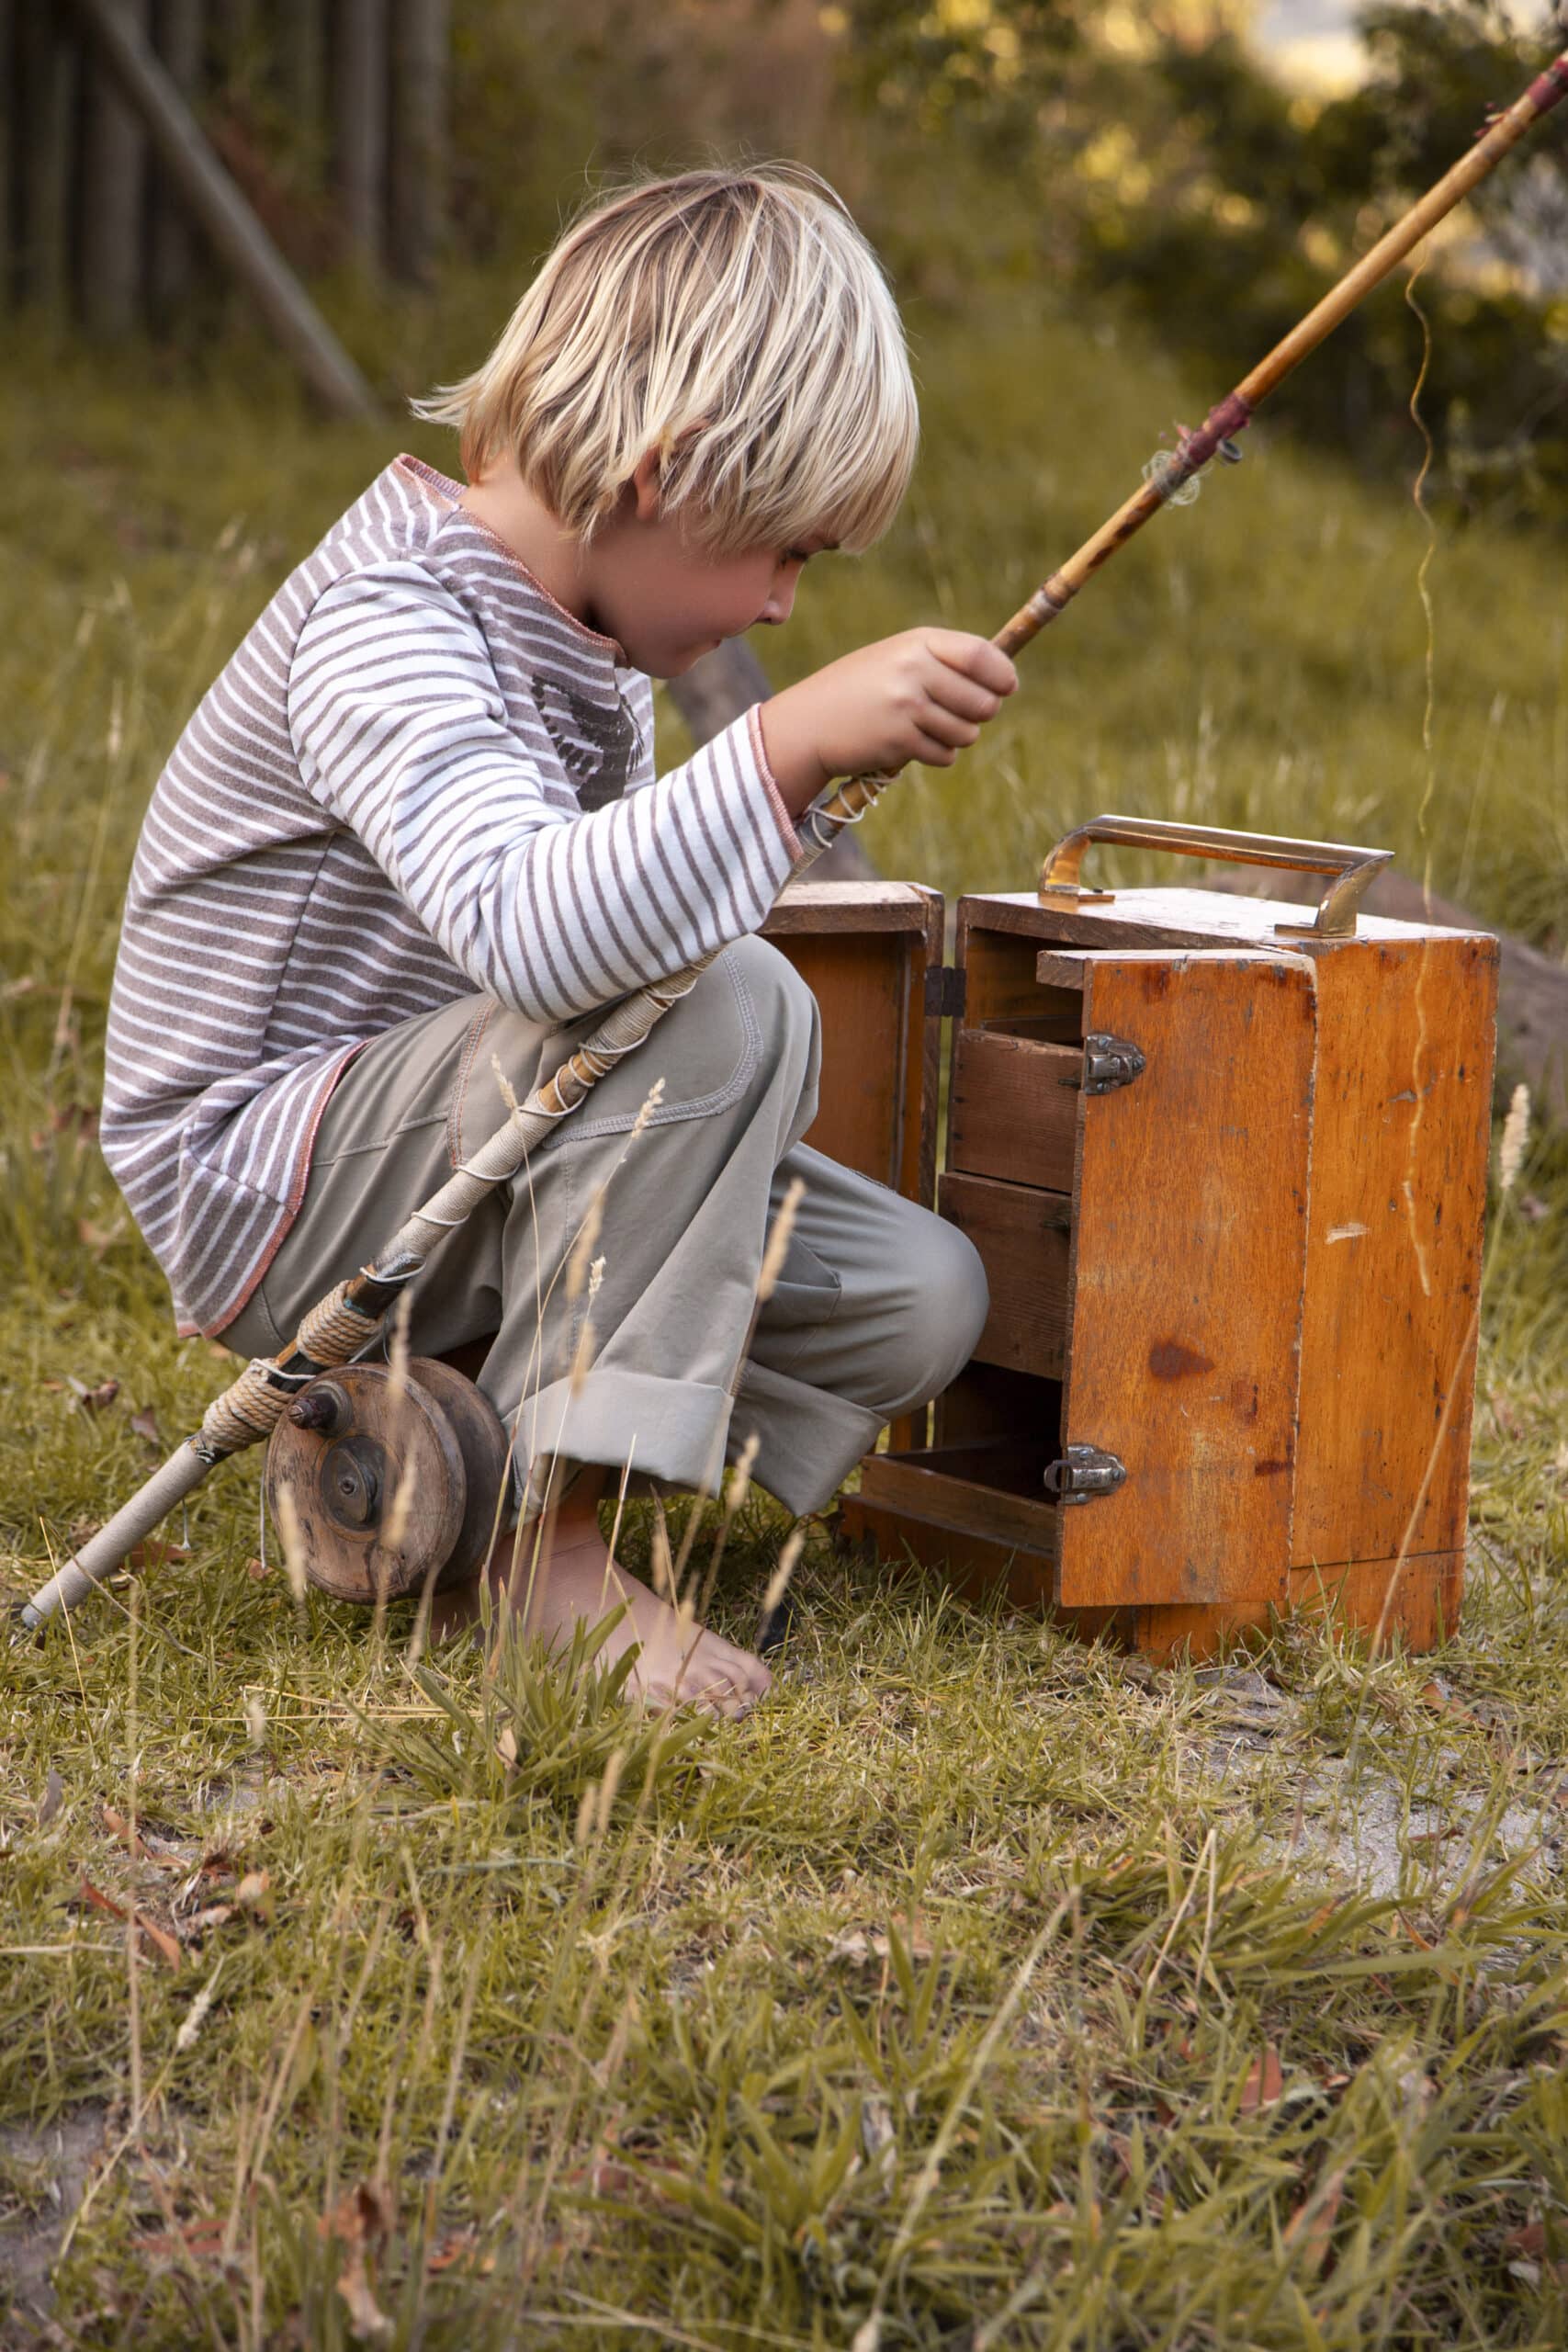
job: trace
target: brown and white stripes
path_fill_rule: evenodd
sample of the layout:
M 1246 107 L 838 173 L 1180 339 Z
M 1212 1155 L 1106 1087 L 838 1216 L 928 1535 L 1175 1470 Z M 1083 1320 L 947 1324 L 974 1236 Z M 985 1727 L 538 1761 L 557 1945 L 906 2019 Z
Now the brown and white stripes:
M 102 1133 L 106 1157 L 173 1288 L 181 1328 L 220 1331 L 248 1298 L 304 1197 L 314 1131 L 339 1073 L 369 1036 L 468 992 L 483 992 L 546 1024 L 574 1018 L 759 926 L 797 852 L 751 713 L 670 775 L 653 781 L 651 691 L 646 677 L 617 665 L 620 648 L 564 612 L 457 500 L 460 487 L 405 456 L 388 468 L 278 591 L 194 714 L 153 793 L 133 866 L 110 1011 Z

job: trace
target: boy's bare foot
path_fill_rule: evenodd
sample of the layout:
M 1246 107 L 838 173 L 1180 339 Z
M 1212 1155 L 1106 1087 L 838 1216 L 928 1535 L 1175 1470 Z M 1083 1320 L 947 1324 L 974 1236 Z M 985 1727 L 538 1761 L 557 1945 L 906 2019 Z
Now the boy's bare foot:
M 520 1528 L 506 1554 L 495 1561 L 489 1577 L 493 1603 L 522 1608 L 525 1631 L 564 1646 L 580 1623 L 597 1623 L 624 1601 L 626 1612 L 598 1650 L 598 1663 L 609 1664 L 639 1644 L 626 1688 L 657 1707 L 683 1702 L 731 1718 L 745 1713 L 771 1687 L 772 1675 L 760 1658 L 689 1621 L 643 1582 L 612 1562 L 598 1527 L 596 1505 L 603 1482 L 584 1476 L 558 1511 L 547 1555 L 536 1523 Z M 479 1621 L 479 1583 L 434 1595 L 430 1623 L 431 1639 L 438 1640 Z

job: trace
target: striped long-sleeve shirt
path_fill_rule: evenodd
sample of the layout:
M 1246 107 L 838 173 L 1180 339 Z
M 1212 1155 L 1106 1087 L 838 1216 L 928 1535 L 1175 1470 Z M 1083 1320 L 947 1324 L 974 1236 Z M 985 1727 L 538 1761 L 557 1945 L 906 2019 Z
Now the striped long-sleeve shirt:
M 248 1299 L 303 1201 L 316 1125 L 335 1082 L 358 1048 L 384 1029 L 477 990 L 547 1024 L 580 1015 L 760 925 L 796 852 L 791 824 L 768 772 L 754 712 L 655 783 L 649 681 L 621 664 L 621 648 L 566 613 L 458 500 L 459 487 L 405 456 L 386 469 L 278 591 L 194 714 L 153 792 L 131 876 L 110 1010 L 102 1136 L 107 1161 L 172 1287 L 182 1329 L 220 1331 Z

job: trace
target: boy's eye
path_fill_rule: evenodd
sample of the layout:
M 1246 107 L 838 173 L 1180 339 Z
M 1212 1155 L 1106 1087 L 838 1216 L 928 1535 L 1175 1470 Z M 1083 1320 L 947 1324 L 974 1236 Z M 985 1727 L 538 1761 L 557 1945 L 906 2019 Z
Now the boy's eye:
M 810 560 L 812 550 L 793 548 L 785 550 L 782 560 L 787 563 L 795 563 L 803 566 Z

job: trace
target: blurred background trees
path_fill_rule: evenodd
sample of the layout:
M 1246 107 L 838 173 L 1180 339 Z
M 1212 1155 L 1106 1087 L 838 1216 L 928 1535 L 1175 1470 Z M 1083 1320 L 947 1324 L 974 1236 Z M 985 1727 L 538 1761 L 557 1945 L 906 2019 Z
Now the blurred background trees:
M 803 155 L 840 185 L 892 265 L 902 288 L 940 310 L 981 274 L 1019 292 L 1122 310 L 1220 386 L 1232 380 L 1566 38 L 1560 11 L 1481 0 L 1369 6 L 1361 17 L 1365 79 L 1334 95 L 1285 86 L 1263 62 L 1242 0 L 120 0 L 148 30 L 260 218 L 389 386 L 472 359 L 501 269 L 518 284 L 570 206 L 604 175 L 739 152 Z M 71 15 L 0 3 L 5 85 L 3 289 L 12 308 L 54 311 L 107 335 L 149 326 L 177 349 L 207 348 L 236 308 L 81 50 Z M 1418 284 L 1434 337 L 1424 405 L 1440 450 L 1433 493 L 1454 512 L 1562 524 L 1568 516 L 1568 143 L 1559 119 L 1453 223 Z M 1292 428 L 1375 473 L 1403 448 L 1424 331 L 1415 310 L 1388 296 L 1357 314 L 1292 388 Z

